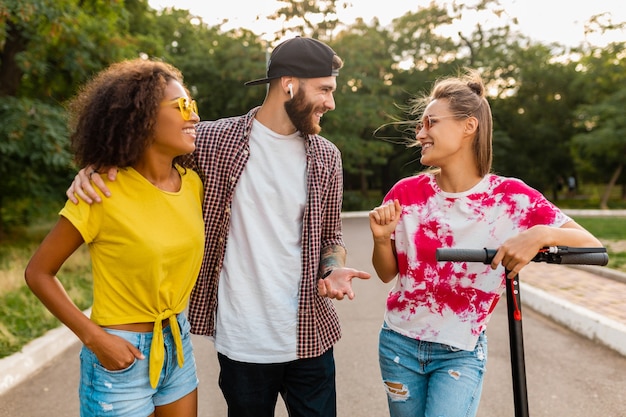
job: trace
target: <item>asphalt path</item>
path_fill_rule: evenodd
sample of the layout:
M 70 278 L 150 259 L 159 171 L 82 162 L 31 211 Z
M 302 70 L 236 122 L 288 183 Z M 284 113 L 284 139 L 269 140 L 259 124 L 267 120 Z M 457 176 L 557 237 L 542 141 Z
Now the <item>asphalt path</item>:
M 626 358 L 612 350 L 580 336 L 532 311 L 523 308 L 524 341 L 530 417 L 626 417 Z M 345 218 L 344 223 L 345 240 L 348 248 L 348 266 L 368 271 L 373 275 L 371 280 L 354 282 L 356 299 L 336 302 L 342 324 L 343 336 L 335 348 L 337 374 L 338 412 L 339 417 L 370 417 L 387 416 L 386 399 L 380 379 L 377 358 L 377 339 L 383 313 L 385 297 L 391 284 L 382 284 L 375 276 L 371 264 L 371 239 L 366 218 Z M 33 377 L 0 396 L 0 417 L 58 417 L 78 416 L 77 386 L 78 382 L 78 342 Z M 488 365 L 478 417 L 514 417 L 514 410 L 505 303 L 504 299 L 496 309 L 487 332 L 489 343 Z M 217 384 L 218 370 L 216 355 L 211 342 L 201 337 L 193 336 L 200 381 L 199 394 L 199 417 L 226 417 L 226 407 Z M 284 407 L 279 399 L 276 417 L 288 417 Z

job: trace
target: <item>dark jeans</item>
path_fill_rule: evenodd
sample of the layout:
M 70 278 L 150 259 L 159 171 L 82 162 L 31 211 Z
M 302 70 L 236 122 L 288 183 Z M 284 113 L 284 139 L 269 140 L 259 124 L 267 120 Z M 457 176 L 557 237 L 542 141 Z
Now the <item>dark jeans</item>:
M 333 417 L 337 414 L 336 407 L 335 365 L 332 348 L 318 357 L 277 364 L 258 364 L 233 361 L 218 352 L 220 367 L 219 385 L 227 402 L 229 417 L 273 417 L 279 392 L 286 405 L 290 417 Z

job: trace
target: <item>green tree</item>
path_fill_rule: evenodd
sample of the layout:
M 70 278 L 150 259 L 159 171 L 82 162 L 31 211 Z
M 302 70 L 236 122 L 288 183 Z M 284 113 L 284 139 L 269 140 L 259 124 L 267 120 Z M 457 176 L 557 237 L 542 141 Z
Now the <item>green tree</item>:
M 0 138 L 0 171 L 3 177 L 0 202 L 0 232 L 10 226 L 28 223 L 45 206 L 45 202 L 54 196 L 59 202 L 74 170 L 71 164 L 63 104 L 89 76 L 111 62 L 134 55 L 134 48 L 126 30 L 129 16 L 123 2 L 62 0 L 6 0 L 0 3 Z
M 65 199 L 60 191 L 71 181 L 70 170 L 71 164 L 65 114 L 62 107 L 26 98 L 5 97 L 0 100 L 0 151 L 1 158 L 0 167 L 0 209 L 0 238 L 11 227 L 27 224 L 35 217 L 49 212 L 50 207 L 49 203 L 54 203 L 56 207 Z
M 330 44 L 346 62 L 337 81 L 336 110 L 325 114 L 322 133 L 337 144 L 344 156 L 346 207 L 353 209 L 367 208 L 396 181 L 421 169 L 418 148 L 405 148 L 415 134 L 410 125 L 393 123 L 408 118 L 404 110 L 413 95 L 429 90 L 433 82 L 441 76 L 458 74 L 464 66 L 479 69 L 487 84 L 494 117 L 494 171 L 504 175 L 517 176 L 544 192 L 554 186 L 556 178 L 574 171 L 579 175 L 614 183 L 626 181 L 617 171 L 624 156 L 617 144 L 605 147 L 610 136 L 623 137 L 616 113 L 625 76 L 623 44 L 600 49 L 586 44 L 572 50 L 561 45 L 536 43 L 517 32 L 515 16 L 508 16 L 497 0 L 476 0 L 472 2 L 430 3 L 393 20 L 386 28 L 375 19 L 370 23 L 359 20 L 348 26 L 337 20 L 336 10 L 350 4 L 344 0 L 312 2 L 282 0 L 271 18 L 282 22 L 282 29 L 272 34 L 256 34 L 244 28 L 225 31 L 221 26 L 211 27 L 185 9 L 169 8 L 156 13 L 145 0 L 0 0 L 0 163 L 8 185 L 36 180 L 52 186 L 51 179 L 14 168 L 12 164 L 37 165 L 40 171 L 62 179 L 55 192 L 63 199 L 67 175 L 74 172 L 69 157 L 62 105 L 88 77 L 114 61 L 137 56 L 152 57 L 172 63 L 183 71 L 186 82 L 199 105 L 201 119 L 209 120 L 241 114 L 261 103 L 265 94 L 264 87 L 243 87 L 244 81 L 263 76 L 271 47 L 288 32 L 316 37 Z M 35 201 L 56 194 L 34 186 L 28 189 L 4 188 L 0 205 L 0 223 L 26 218 L 28 210 L 6 205 L 26 197 Z M 617 30 L 625 26 L 607 20 L 606 16 L 592 16 L 587 25 L 589 31 Z M 478 12 L 486 18 L 461 33 L 467 14 Z
M 397 92 L 394 83 L 393 61 L 388 51 L 391 44 L 387 31 L 376 26 L 376 22 L 369 26 L 359 19 L 349 30 L 341 31 L 331 45 L 344 61 L 344 66 L 337 80 L 338 87 L 335 96 L 336 109 L 325 115 L 323 127 L 327 135 L 342 151 L 345 177 L 345 188 L 349 191 L 354 190 L 360 193 L 361 198 L 367 199 L 370 186 L 381 186 L 370 182 L 376 178 L 377 168 L 383 166 L 393 150 L 391 144 L 379 139 L 383 132 L 374 133 L 383 125 L 389 122 L 389 116 L 393 109 L 393 102 Z M 347 196 L 345 206 L 350 208 L 352 196 Z
M 507 139 L 501 144 L 506 153 L 500 152 L 494 162 L 494 168 L 500 173 L 521 178 L 542 192 L 553 190 L 559 176 L 564 177 L 574 171 L 574 163 L 569 151 L 571 137 L 575 133 L 572 109 L 581 103 L 581 96 L 572 86 L 579 75 L 575 70 L 575 64 L 552 62 L 553 50 L 545 45 L 534 43 L 530 43 L 522 48 L 514 50 L 511 63 L 515 69 L 501 94 L 492 103 L 494 118 L 494 129 L 503 133 L 501 137 Z
M 275 40 L 281 38 L 290 32 L 327 41 L 331 40 L 340 24 L 336 14 L 338 7 L 348 7 L 349 2 L 345 1 L 332 0 L 312 1 L 290 0 L 279 0 L 280 6 L 275 13 L 267 17 L 272 20 L 283 20 L 282 28 L 274 34 Z
M 129 15 L 122 2 L 62 0 L 6 0 L 0 7 L 0 54 L 0 96 L 35 97 L 53 102 L 62 102 L 74 93 L 77 87 L 95 72 L 112 62 L 134 55 L 134 48 L 126 35 L 126 27 Z
M 616 42 L 601 48 L 588 45 L 581 49 L 583 54 L 578 67 L 581 76 L 575 86 L 585 98 L 581 106 L 574 109 L 576 126 L 578 133 L 573 140 L 572 154 L 574 155 L 579 170 L 590 177 L 605 182 L 606 186 L 600 202 L 600 208 L 607 208 L 612 188 L 621 181 L 622 187 L 622 197 L 626 199 L 626 177 L 623 173 L 623 167 L 626 162 L 625 141 L 625 128 L 623 114 L 623 104 L 626 94 L 623 86 L 626 81 L 626 59 L 624 55 L 626 43 Z M 591 22 L 597 24 L 598 18 L 592 18 Z M 609 28 L 615 26 L 609 22 Z
M 579 111 L 580 123 L 585 126 L 586 132 L 575 135 L 573 139 L 573 151 L 582 170 L 603 179 L 607 184 L 600 202 L 600 208 L 605 209 L 609 208 L 608 200 L 612 189 L 622 175 L 623 169 L 626 162 L 626 120 L 623 114 L 623 106 L 626 99 L 626 88 L 622 87 L 614 93 L 596 103 L 580 106 Z
M 218 118 L 243 114 L 253 107 L 260 104 L 263 99 L 265 90 L 259 87 L 244 87 L 244 83 L 250 79 L 263 77 L 266 70 L 266 46 L 263 40 L 249 30 L 241 29 L 224 32 L 218 27 L 209 27 L 199 17 L 191 15 L 187 10 L 173 9 L 166 9 L 157 16 L 158 38 L 162 40 L 164 46 L 160 57 L 176 66 L 184 73 L 185 81 L 198 103 L 201 119 L 206 120 L 213 120 Z
M 511 57 L 506 56 L 507 44 L 510 40 L 509 22 L 503 21 L 504 26 L 484 31 L 480 24 L 464 33 L 458 32 L 456 37 L 446 35 L 462 21 L 465 13 L 472 8 L 498 16 L 498 9 L 494 10 L 488 8 L 497 6 L 497 2 L 485 1 L 474 4 L 463 4 L 450 7 L 433 3 L 414 12 L 409 12 L 393 21 L 389 33 L 391 40 L 388 50 L 393 60 L 394 107 L 396 107 L 395 117 L 406 120 L 409 116 L 402 111 L 406 106 L 411 97 L 427 92 L 437 78 L 459 74 L 465 66 L 480 69 L 487 83 L 508 71 L 506 64 Z M 381 191 L 385 192 L 398 179 L 412 174 L 424 168 L 419 163 L 419 148 L 406 148 L 407 141 L 414 141 L 415 132 L 411 130 L 392 131 L 387 130 L 387 134 L 391 135 L 393 141 L 399 144 L 386 159 L 386 163 L 376 176 L 382 179 Z M 510 138 L 503 132 L 495 132 L 496 139 L 503 144 L 510 143 Z M 504 152 L 502 146 L 497 146 L 495 151 Z

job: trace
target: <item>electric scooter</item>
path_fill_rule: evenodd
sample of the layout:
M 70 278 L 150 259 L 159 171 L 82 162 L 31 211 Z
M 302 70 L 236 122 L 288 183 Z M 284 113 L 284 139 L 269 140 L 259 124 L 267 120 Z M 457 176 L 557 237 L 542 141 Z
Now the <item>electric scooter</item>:
M 515 417 L 529 417 L 524 352 L 522 326 L 521 301 L 519 285 L 519 274 L 515 278 L 506 280 L 506 291 L 509 335 L 510 353 L 515 411 Z M 532 260 L 534 262 L 543 262 L 557 264 L 577 264 L 605 266 L 608 262 L 608 255 L 605 248 L 582 248 L 562 246 L 554 246 L 542 248 Z M 441 248 L 436 250 L 436 261 L 471 262 L 480 262 L 486 264 L 490 264 L 497 251 L 496 249 L 467 249 Z M 507 269 L 506 274 L 510 273 Z

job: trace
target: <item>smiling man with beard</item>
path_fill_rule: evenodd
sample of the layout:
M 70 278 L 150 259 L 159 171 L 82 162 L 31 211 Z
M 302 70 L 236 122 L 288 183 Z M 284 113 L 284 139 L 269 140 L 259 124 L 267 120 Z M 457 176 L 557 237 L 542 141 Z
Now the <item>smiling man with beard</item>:
M 370 278 L 368 273 L 345 267 L 345 252 L 340 219 L 343 188 L 341 156 L 335 145 L 319 135 L 322 115 L 335 108 L 336 78 L 343 62 L 330 47 L 315 39 L 297 37 L 279 44 L 271 54 L 266 78 L 250 81 L 245 85 L 270 85 L 262 105 L 241 116 L 199 123 L 195 159 L 205 176 L 206 190 L 204 205 L 207 242 L 204 261 L 191 301 L 189 314 L 193 333 L 211 336 L 214 340 L 220 365 L 219 383 L 227 403 L 229 416 L 273 416 L 278 394 L 282 396 L 291 416 L 336 416 L 335 370 L 333 347 L 342 334 L 331 298 L 355 297 L 351 285 L 352 278 Z M 324 279 L 326 291 L 318 294 L 317 282 Z
M 190 300 L 189 315 L 193 333 L 208 336 L 214 340 L 220 366 L 219 384 L 227 403 L 229 417 L 273 416 L 278 394 L 282 396 L 291 417 L 336 417 L 335 369 L 333 347 L 342 334 L 332 299 L 354 298 L 351 282 L 354 278 L 368 279 L 371 275 L 345 266 L 346 251 L 342 237 L 341 213 L 343 186 L 341 155 L 336 146 L 319 135 L 322 115 L 335 108 L 336 78 L 343 62 L 329 46 L 315 39 L 296 37 L 279 44 L 271 54 L 266 78 L 250 81 L 246 85 L 269 85 L 264 102 L 244 115 L 198 123 L 194 161 L 204 178 L 205 188 L 203 207 L 206 240 L 203 263 Z M 100 200 L 90 180 L 109 196 L 99 175 L 88 168 L 81 170 L 66 194 L 75 202 L 74 193 L 88 202 Z

